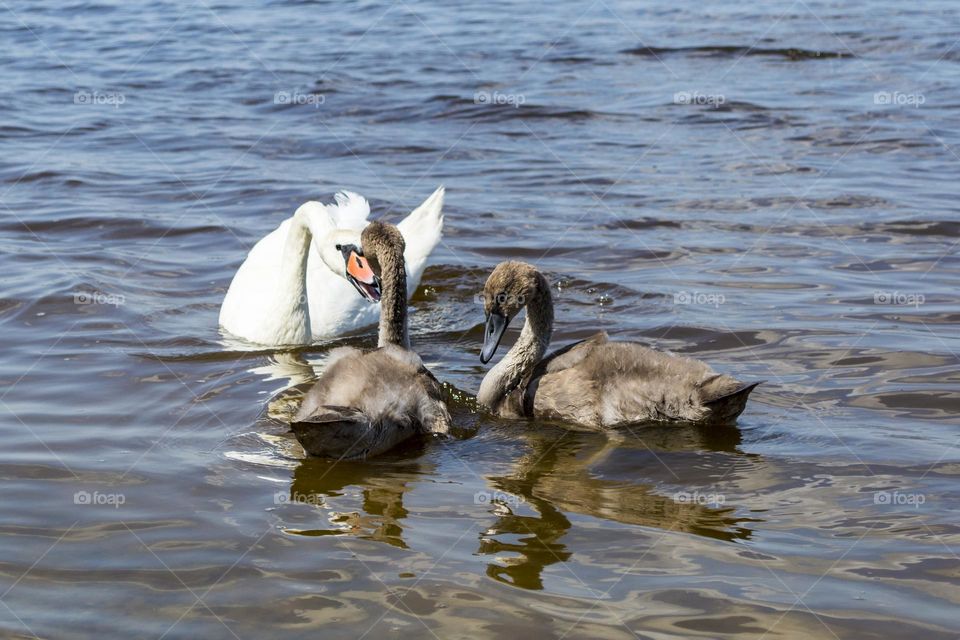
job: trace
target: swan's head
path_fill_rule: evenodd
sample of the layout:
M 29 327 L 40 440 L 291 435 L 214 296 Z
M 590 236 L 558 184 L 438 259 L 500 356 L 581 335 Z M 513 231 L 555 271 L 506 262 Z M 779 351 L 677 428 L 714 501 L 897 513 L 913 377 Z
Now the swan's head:
M 333 229 L 313 236 L 312 246 L 328 269 L 344 278 L 356 287 L 363 297 L 372 301 L 378 301 L 380 296 L 380 280 L 373 274 L 361 248 L 361 231 L 357 229 Z
M 372 302 L 379 302 L 381 295 L 381 279 L 374 273 L 369 259 L 365 257 L 361 247 L 353 244 L 336 244 L 335 249 L 340 253 L 343 266 L 344 277 L 355 287 L 362 297 Z
M 515 261 L 507 261 L 498 265 L 487 279 L 483 294 L 484 312 L 486 316 L 483 347 L 481 353 L 481 361 L 485 364 L 492 359 L 510 322 L 539 292 L 543 278 L 531 264 Z
M 360 235 L 360 230 L 335 228 L 318 234 L 314 230 L 313 241 L 313 248 L 319 255 L 326 266 L 333 272 L 346 278 L 344 267 L 344 259 L 340 250 L 339 246 L 361 246 Z

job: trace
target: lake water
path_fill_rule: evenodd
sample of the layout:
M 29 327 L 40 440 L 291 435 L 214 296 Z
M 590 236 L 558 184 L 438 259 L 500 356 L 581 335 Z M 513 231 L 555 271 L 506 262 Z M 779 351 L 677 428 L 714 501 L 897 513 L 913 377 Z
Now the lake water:
M 0 464 L 4 493 L 0 523 L 0 634 L 5 637 L 242 638 L 719 638 L 948 638 L 960 634 L 960 441 L 958 164 L 960 156 L 960 6 L 949 2 L 662 2 L 447 3 L 414 1 L 322 2 L 34 2 L 0 1 L 0 150 L 0 348 Z M 648 428 L 607 435 L 484 418 L 465 400 L 453 405 L 458 434 L 365 462 L 305 461 L 282 424 L 270 418 L 276 393 L 308 381 L 333 345 L 373 345 L 374 331 L 294 351 L 239 349 L 221 340 L 217 312 L 230 279 L 252 245 L 304 202 L 348 188 L 370 197 L 376 215 L 397 221 L 441 184 L 447 185 L 445 237 L 411 305 L 414 345 L 438 377 L 468 394 L 479 387 L 482 313 L 474 298 L 495 263 L 513 257 L 536 263 L 557 287 L 557 346 L 600 330 L 700 358 L 744 380 L 764 379 L 735 429 Z

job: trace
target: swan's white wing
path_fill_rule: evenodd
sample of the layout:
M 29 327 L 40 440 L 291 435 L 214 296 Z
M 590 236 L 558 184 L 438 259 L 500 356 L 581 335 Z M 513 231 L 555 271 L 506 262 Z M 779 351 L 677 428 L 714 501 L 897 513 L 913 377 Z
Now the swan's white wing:
M 361 195 L 348 191 L 342 191 L 335 194 L 336 204 L 326 205 L 327 212 L 332 220 L 334 228 L 341 229 L 360 229 L 366 226 L 370 211 L 369 202 Z
M 397 226 L 404 238 L 406 246 L 404 254 L 408 275 L 408 294 L 411 295 L 416 290 L 427 263 L 427 259 L 441 239 L 444 218 L 442 210 L 445 190 L 441 185 L 433 194 L 403 220 Z

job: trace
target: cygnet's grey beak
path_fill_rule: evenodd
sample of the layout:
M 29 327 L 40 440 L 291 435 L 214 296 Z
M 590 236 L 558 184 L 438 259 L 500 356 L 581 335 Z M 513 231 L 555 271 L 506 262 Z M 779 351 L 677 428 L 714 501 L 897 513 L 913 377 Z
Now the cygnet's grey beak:
M 509 323 L 509 320 L 501 314 L 496 312 L 491 312 L 486 319 L 484 335 L 484 341 L 480 357 L 482 363 L 486 364 L 491 360 L 497 349 Z

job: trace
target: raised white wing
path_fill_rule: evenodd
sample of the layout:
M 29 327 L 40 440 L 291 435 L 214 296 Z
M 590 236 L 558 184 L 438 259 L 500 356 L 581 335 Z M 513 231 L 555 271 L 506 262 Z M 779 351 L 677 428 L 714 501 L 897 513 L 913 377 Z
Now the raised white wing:
M 441 239 L 444 219 L 442 210 L 445 190 L 441 185 L 434 193 L 397 225 L 404 238 L 406 246 L 404 254 L 408 275 L 408 292 L 411 296 L 418 285 L 430 255 Z

